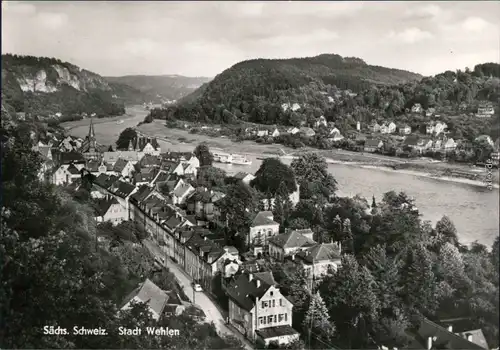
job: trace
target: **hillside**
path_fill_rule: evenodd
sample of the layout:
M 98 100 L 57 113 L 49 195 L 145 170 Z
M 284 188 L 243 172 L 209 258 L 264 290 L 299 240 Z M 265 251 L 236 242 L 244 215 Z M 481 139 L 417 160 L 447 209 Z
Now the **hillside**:
M 258 59 L 240 62 L 215 77 L 204 89 L 195 103 L 188 101 L 178 108 L 196 108 L 195 114 L 205 120 L 205 115 L 209 116 L 216 115 L 212 118 L 219 121 L 227 122 L 234 118 L 269 124 L 276 123 L 286 124 L 286 119 L 279 111 L 283 103 L 297 103 L 304 105 L 315 99 L 328 103 L 327 94 L 331 95 L 337 90 L 349 90 L 354 93 L 362 91 L 374 85 L 393 85 L 422 79 L 421 75 L 401 70 L 369 65 L 359 58 L 344 58 L 338 55 L 326 54 L 315 57 L 271 60 L 267 59 Z M 186 110 L 180 114 L 191 114 Z M 197 107 L 203 105 L 203 111 Z
M 187 95 L 194 91 L 203 84 L 211 80 L 211 78 L 201 77 L 188 77 L 176 75 L 162 75 L 158 76 L 136 75 L 129 75 L 131 76 L 113 77 L 105 77 L 106 80 L 112 84 L 119 84 L 128 86 L 141 92 L 145 98 L 154 103 L 160 103 L 167 100 L 177 100 L 182 97 Z
M 119 115 L 124 113 L 123 103 L 117 100 L 115 91 L 105 79 L 99 75 L 76 66 L 70 63 L 53 58 L 11 55 L 2 55 L 2 99 L 14 107 L 17 112 L 25 112 L 44 117 L 48 117 L 61 114 L 61 118 L 74 118 L 84 113 L 90 114 L 94 113 L 98 116 Z

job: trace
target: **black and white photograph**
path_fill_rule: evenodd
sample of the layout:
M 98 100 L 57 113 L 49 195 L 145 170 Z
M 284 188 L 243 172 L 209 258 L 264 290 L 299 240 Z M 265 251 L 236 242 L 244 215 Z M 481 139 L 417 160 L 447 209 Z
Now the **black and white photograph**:
M 499 311 L 500 1 L 34 1 L 2 1 L 1 112 L 0 349 L 293 349 L 398 350 L 406 349 L 499 350 Z

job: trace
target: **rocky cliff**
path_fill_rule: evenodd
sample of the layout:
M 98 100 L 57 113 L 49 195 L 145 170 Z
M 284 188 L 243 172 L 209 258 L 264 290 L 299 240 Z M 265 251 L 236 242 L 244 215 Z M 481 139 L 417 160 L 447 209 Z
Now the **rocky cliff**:
M 2 97 L 19 112 L 31 113 L 44 117 L 48 117 L 56 115 L 66 118 L 73 118 L 84 113 L 90 114 L 94 113 L 98 116 L 117 115 L 124 113 L 123 103 L 118 97 L 109 83 L 99 75 L 76 66 L 70 63 L 51 58 L 10 55 L 2 55 Z

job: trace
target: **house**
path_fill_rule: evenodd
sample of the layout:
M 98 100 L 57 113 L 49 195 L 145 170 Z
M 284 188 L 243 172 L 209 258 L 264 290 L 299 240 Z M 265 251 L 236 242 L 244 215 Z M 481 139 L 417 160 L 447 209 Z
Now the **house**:
M 128 213 L 126 208 L 122 207 L 118 201 L 114 198 L 109 196 L 106 198 L 98 199 L 96 202 L 96 211 L 95 218 L 97 222 L 111 222 L 114 226 L 125 220 L 128 220 Z
M 329 272 L 327 271 L 336 271 L 341 263 L 341 247 L 340 243 L 320 243 L 322 244 L 317 244 L 304 250 L 298 252 L 291 255 L 288 259 L 295 263 L 300 265 L 304 270 L 309 280 L 316 280 L 321 278 Z
M 177 161 L 177 162 L 166 160 L 168 161 L 162 161 L 161 165 L 161 169 L 165 171 L 170 174 L 175 174 L 179 176 L 183 176 L 184 174 L 184 169 L 182 161 Z
M 380 131 L 381 126 L 375 121 L 371 124 L 370 124 L 369 128 L 371 132 L 375 133 Z
M 280 133 L 278 129 L 276 128 L 275 127 L 271 134 L 272 137 L 279 137 L 280 135 Z
M 133 183 L 137 186 L 148 185 L 152 183 L 158 174 L 159 171 L 155 168 L 142 168 L 139 172 L 134 174 L 132 179 Z
M 269 131 L 264 129 L 260 129 L 259 131 L 258 129 L 256 135 L 259 137 L 264 137 L 269 135 Z
M 112 171 L 118 175 L 120 177 L 124 177 L 131 178 L 133 173 L 135 170 L 133 164 L 129 161 L 121 158 L 120 157 L 114 165 Z
M 285 257 L 302 250 L 305 250 L 318 244 L 312 239 L 313 233 L 309 228 L 305 230 L 295 230 L 282 234 L 280 234 L 269 239 L 269 249 L 268 251 L 270 256 L 278 260 L 284 260 Z
M 225 196 L 225 194 L 221 192 L 199 187 L 193 192 L 189 196 L 186 201 L 187 207 L 187 213 L 193 213 L 199 219 L 204 220 L 213 220 L 214 212 L 214 203 Z
M 294 112 L 300 109 L 301 108 L 299 104 L 297 103 L 292 103 L 294 104 L 289 103 L 285 103 L 281 106 L 283 110 L 283 111 L 287 111 L 289 109 L 293 111 Z
M 495 114 L 494 108 L 492 103 L 486 102 L 488 103 L 481 103 L 478 107 L 476 115 L 478 117 L 490 117 Z
M 156 138 L 151 138 L 139 135 L 134 139 L 130 141 L 128 147 L 128 151 L 132 152 L 133 151 L 138 152 L 143 154 L 147 154 L 157 156 L 161 154 L 161 149 L 158 143 Z
M 425 113 L 427 117 L 429 117 L 433 116 L 436 110 L 434 109 L 436 108 L 428 108 Z
M 434 128 L 434 132 L 435 136 L 437 136 L 445 131 L 447 127 L 447 124 L 443 122 L 439 122 L 439 121 L 435 123 Z
M 396 130 L 396 124 L 393 122 L 384 122 L 380 127 L 379 131 L 383 134 L 390 134 L 395 132 Z
M 194 178 L 192 179 L 196 178 L 197 174 L 198 168 L 194 167 L 191 163 L 185 162 L 186 163 L 182 163 L 183 173 L 184 176 Z
M 455 150 L 457 146 L 457 144 L 452 137 L 448 139 L 444 139 L 442 144 L 442 148 L 443 148 L 445 152 L 450 152 Z
M 290 134 L 294 135 L 300 132 L 300 129 L 296 127 L 292 127 L 292 128 L 287 129 L 287 133 Z
M 99 176 L 100 174 L 115 175 L 118 173 L 113 170 L 114 168 L 115 167 L 111 164 L 106 164 L 102 159 L 101 161 L 97 160 L 88 160 L 86 164 L 85 169 L 91 173 L 95 176 Z
M 279 231 L 279 223 L 274 221 L 273 213 L 270 211 L 262 211 L 257 213 L 251 223 L 248 236 L 247 237 L 247 244 L 251 244 L 257 246 L 267 246 L 268 240 L 272 237 L 278 235 Z
M 150 312 L 155 320 L 159 320 L 159 319 L 163 313 L 166 304 L 168 300 L 168 294 L 162 290 L 155 284 L 151 280 L 147 279 L 142 283 L 129 295 L 128 295 L 124 302 L 124 304 L 119 310 L 127 310 L 131 308 L 132 301 L 146 303 Z
M 184 183 L 179 186 L 178 186 L 171 192 L 171 196 L 173 204 L 176 205 L 181 205 L 185 203 L 190 194 L 192 194 L 195 190 L 195 188 L 188 183 Z
M 422 316 L 421 316 L 413 323 L 418 325 L 407 332 L 412 338 L 407 348 L 410 349 L 425 349 L 429 350 L 434 349 L 486 349 L 488 348 L 477 344 L 472 341 L 472 338 L 465 337 L 458 334 L 453 333 L 451 329 L 445 328 L 437 324 Z
M 125 210 L 129 214 L 129 199 L 131 195 L 137 191 L 136 186 L 121 180 L 117 180 L 110 185 L 106 190 L 117 199 L 120 204 Z
M 364 145 L 364 151 L 366 152 L 370 152 L 372 153 L 379 150 L 383 146 L 383 142 L 381 140 L 371 139 L 367 139 Z
M 237 179 L 239 180 L 248 185 L 249 185 L 252 180 L 255 179 L 255 176 L 251 174 L 244 172 L 239 172 L 233 176 Z
M 56 185 L 61 185 L 70 184 L 81 177 L 80 170 L 85 166 L 82 164 L 76 164 L 70 163 L 72 164 L 62 164 L 56 169 L 52 175 L 52 183 Z
M 337 132 L 331 133 L 328 139 L 334 142 L 338 142 L 344 139 L 344 135 L 343 137 L 338 130 L 337 128 Z
M 327 125 L 327 121 L 325 117 L 323 116 L 319 116 L 321 117 L 317 118 L 314 124 L 314 127 L 317 128 L 321 127 L 322 126 L 326 127 Z
M 405 124 L 405 125 L 399 128 L 399 133 L 402 135 L 407 135 L 411 134 L 411 127 L 407 124 Z
M 116 151 L 110 152 L 108 151 L 103 153 L 103 157 L 101 158 L 105 161 L 103 162 L 114 165 L 120 158 L 125 159 L 123 160 L 129 161 L 134 165 L 140 161 L 144 155 L 144 153 L 136 151 Z
M 411 111 L 413 113 L 421 113 L 423 109 L 420 103 L 416 103 L 412 106 Z
M 191 152 L 167 152 L 160 155 L 162 160 L 170 161 L 175 163 L 180 162 L 187 162 L 194 166 L 195 168 L 199 168 L 200 166 L 200 162 L 198 158 Z
M 490 146 L 494 147 L 495 144 L 492 139 L 489 135 L 479 135 L 475 140 L 475 142 L 485 142 L 489 144 Z
M 292 328 L 292 318 L 293 304 L 285 297 L 281 294 L 280 290 L 275 281 L 271 272 L 260 272 L 256 273 L 241 273 L 227 288 L 227 293 L 229 301 L 229 311 L 228 322 L 247 338 L 254 342 L 260 341 L 268 345 L 272 342 L 276 342 L 281 345 L 288 344 L 299 338 L 299 333 Z
M 161 163 L 161 158 L 158 156 L 154 156 L 149 154 L 145 154 L 138 163 L 138 166 L 139 164 L 140 168 L 159 167 L 161 166 L 162 162 Z
M 312 128 L 306 127 L 301 127 L 299 132 L 302 136 L 307 137 L 312 137 L 316 134 L 314 130 Z

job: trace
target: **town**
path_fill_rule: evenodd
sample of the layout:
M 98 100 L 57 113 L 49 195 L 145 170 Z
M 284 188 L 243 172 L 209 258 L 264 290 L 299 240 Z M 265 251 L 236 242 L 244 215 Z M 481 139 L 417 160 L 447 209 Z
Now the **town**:
M 101 225 L 108 223 L 118 226 L 128 222 L 141 233 L 142 243 L 154 257 L 154 264 L 168 269 L 178 278 L 188 276 L 190 282 L 182 287 L 189 301 L 203 313 L 205 307 L 220 310 L 220 319 L 213 322 L 223 322 L 230 332 L 237 335 L 244 343 L 259 347 L 287 347 L 300 342 L 301 334 L 313 335 L 315 344 L 332 347 L 327 330 L 305 330 L 303 324 L 294 322 L 296 305 L 303 307 L 289 287 L 280 287 L 284 282 L 278 271 L 291 276 L 303 276 L 303 292 L 311 294 L 311 308 L 321 308 L 321 297 L 314 294 L 324 277 L 335 273 L 342 264 L 344 254 L 353 252 L 353 242 L 343 238 L 342 231 L 350 228 L 349 220 L 339 221 L 338 232 L 318 232 L 317 227 L 308 227 L 308 222 L 283 226 L 285 220 L 283 210 L 293 211 L 301 201 L 301 187 L 295 179 L 295 190 L 290 192 L 282 189 L 256 197 L 259 204 L 242 209 L 248 214 L 248 222 L 236 217 L 246 214 L 234 210 L 234 206 L 246 201 L 241 191 L 249 190 L 257 175 L 240 172 L 228 178 L 221 172 L 213 174 L 212 162 L 214 157 L 206 145 L 200 145 L 192 152 L 163 152 L 155 139 L 135 134 L 124 150 L 98 145 L 95 133 L 95 127 L 91 118 L 87 137 L 83 139 L 65 135 L 46 135 L 47 144 L 37 139 L 32 149 L 41 155 L 44 161 L 38 179 L 60 186 L 76 195 L 90 179 L 89 198 L 95 205 L 94 220 Z M 452 342 L 456 348 L 484 348 L 484 337 L 480 330 L 452 331 L 452 322 L 443 326 L 423 317 L 415 331 L 414 346 L 430 348 L 429 341 Z M 170 291 L 164 291 L 147 278 L 122 303 L 121 310 L 129 309 L 133 300 L 146 302 L 155 319 L 160 319 L 165 314 L 178 314 L 184 312 L 187 304 L 179 298 L 168 298 Z M 102 236 L 98 238 L 98 245 L 109 245 L 109 238 Z M 374 201 L 366 210 L 377 210 Z M 413 210 L 409 200 L 402 204 Z M 240 221 L 241 225 L 234 229 L 234 221 Z M 233 184 L 229 187 L 222 185 L 228 181 Z M 308 317 L 309 313 L 297 317 Z

